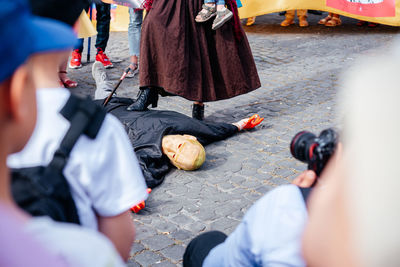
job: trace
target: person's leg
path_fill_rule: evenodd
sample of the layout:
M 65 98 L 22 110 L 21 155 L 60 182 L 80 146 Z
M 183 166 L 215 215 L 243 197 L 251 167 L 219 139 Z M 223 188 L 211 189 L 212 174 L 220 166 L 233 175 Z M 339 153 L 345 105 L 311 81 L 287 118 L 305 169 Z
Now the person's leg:
M 309 25 L 307 21 L 307 10 L 305 9 L 299 9 L 297 10 L 297 14 L 299 21 L 299 26 L 302 27 L 307 27 Z
M 130 58 L 130 66 L 132 70 L 127 76 L 128 77 L 132 77 L 137 73 L 138 67 L 138 59 L 140 52 L 140 40 L 141 30 L 143 15 L 143 11 L 141 10 L 134 11 L 134 9 L 130 8 L 129 9 L 130 21 L 128 29 L 129 50 Z
M 247 19 L 246 26 L 250 26 L 254 24 L 256 19 L 256 17 L 250 17 Z
M 224 233 L 217 231 L 210 231 L 212 232 L 207 232 L 200 235 L 195 238 L 190 242 L 185 251 L 183 257 L 183 267 L 201 267 L 205 259 L 211 250 L 218 245 L 224 242 L 227 237 Z
M 331 13 L 332 14 L 332 18 L 324 24 L 326 25 L 324 26 L 333 27 L 341 25 L 342 21 L 341 23 L 340 15 L 339 14 Z
M 101 62 L 97 61 L 92 65 L 92 76 L 94 79 L 96 84 L 96 88 L 94 96 L 94 99 L 103 99 L 109 96 L 109 95 L 113 88 L 112 89 L 112 84 L 109 79 L 106 72 L 105 68 Z
M 194 102 L 192 110 L 192 118 L 199 120 L 204 120 L 204 104 L 201 102 L 196 102 L 198 101 Z
M 71 54 L 71 58 L 69 64 L 69 68 L 76 69 L 80 68 L 82 67 L 81 60 L 83 48 L 84 40 L 82 37 L 81 39 L 77 39 L 77 42 Z M 64 71 L 62 70 L 60 69 L 60 71 Z
M 212 27 L 213 30 L 216 30 L 222 26 L 224 26 L 222 25 L 233 17 L 233 13 L 230 10 L 225 7 L 225 0 L 217 0 L 216 5 L 216 11 L 217 11 L 215 20 L 214 21 Z
M 220 11 L 224 9 L 225 7 L 225 0 L 217 0 L 216 3 L 217 7 L 217 11 Z
M 77 82 L 72 80 L 67 76 L 67 72 L 68 56 L 66 56 L 64 61 L 60 64 L 59 72 L 59 76 L 60 80 L 64 87 L 69 88 L 74 88 L 78 86 L 78 84 Z
M 198 13 L 195 19 L 196 22 L 203 22 L 208 21 L 208 20 L 216 15 L 216 11 L 215 0 L 205 0 L 204 3 L 203 7 L 202 5 L 202 10 Z
M 83 38 L 79 38 L 78 40 L 77 38 L 77 42 L 74 48 L 72 49 L 77 50 L 78 50 L 79 53 L 82 53 L 83 50 L 84 40 Z
M 75 69 L 81 68 L 82 66 L 81 62 L 82 52 L 84 48 L 84 39 L 82 38 L 78 38 L 77 41 L 76 45 L 75 45 L 71 54 L 71 58 L 69 64 L 68 64 L 70 68 Z M 90 6 L 89 4 L 85 7 L 85 11 L 88 12 Z M 63 66 L 60 67 L 60 71 L 62 73 L 67 70 L 65 69 L 66 70 L 61 69 Z M 63 79 L 60 76 L 61 80 Z
M 281 22 L 281 26 L 286 27 L 291 25 L 294 24 L 295 10 L 288 10 L 287 12 L 286 10 L 285 16 L 285 20 Z
M 102 3 L 96 4 L 96 6 L 97 16 L 96 14 L 97 22 L 97 26 L 96 26 L 98 34 L 97 35 L 95 47 L 98 49 L 100 48 L 104 52 L 106 48 L 109 37 L 110 23 L 111 18 L 110 13 L 110 4 Z
M 96 5 L 97 15 L 97 32 L 98 32 L 95 46 L 97 50 L 96 61 L 100 61 L 104 66 L 106 68 L 112 68 L 113 65 L 107 56 L 104 51 L 105 51 L 109 37 L 110 23 L 111 18 L 110 15 L 110 4 L 101 3 Z
M 328 13 L 328 16 L 322 19 L 317 23 L 320 24 L 326 24 L 330 19 L 331 21 L 332 17 L 333 13 Z

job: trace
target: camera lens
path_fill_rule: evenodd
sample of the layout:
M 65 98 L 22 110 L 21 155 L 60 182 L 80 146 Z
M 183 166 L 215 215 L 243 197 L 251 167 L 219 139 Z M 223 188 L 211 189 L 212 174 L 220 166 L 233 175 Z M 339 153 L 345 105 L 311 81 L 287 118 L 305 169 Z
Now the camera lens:
M 295 135 L 291 142 L 290 147 L 291 154 L 297 159 L 303 162 L 307 162 L 309 161 L 310 153 L 311 146 L 315 143 L 316 136 L 310 132 L 304 131 L 302 131 Z

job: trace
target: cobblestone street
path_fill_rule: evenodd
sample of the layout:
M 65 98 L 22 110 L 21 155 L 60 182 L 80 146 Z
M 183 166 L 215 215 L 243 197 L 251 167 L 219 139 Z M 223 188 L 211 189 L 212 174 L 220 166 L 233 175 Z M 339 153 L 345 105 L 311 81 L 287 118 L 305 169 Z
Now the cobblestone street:
M 240 133 L 224 141 L 214 143 L 206 147 L 207 157 L 205 164 L 197 171 L 187 172 L 175 169 L 168 174 L 163 184 L 154 189 L 146 203 L 147 207 L 139 214 L 132 215 L 136 225 L 136 241 L 132 249 L 129 266 L 181 266 L 184 249 L 190 240 L 201 232 L 212 230 L 219 230 L 229 234 L 237 226 L 247 209 L 264 194 L 278 185 L 287 184 L 300 172 L 305 169 L 306 165 L 292 158 L 289 149 L 289 141 L 299 130 L 307 130 L 317 133 L 328 127 L 340 126 L 335 118 L 336 103 L 335 98 L 341 75 L 360 55 L 381 53 L 400 32 L 399 28 L 380 25 L 375 28 L 359 27 L 355 26 L 356 20 L 344 18 L 342 27 L 330 28 L 316 24 L 321 16 L 309 15 L 310 28 L 301 28 L 296 25 L 284 28 L 278 25 L 285 18 L 274 13 L 257 18 L 255 26 L 245 27 L 261 81 L 262 87 L 248 94 L 222 101 L 206 103 L 205 112 L 206 120 L 212 121 L 235 122 L 256 112 L 265 118 L 264 122 L 254 130 Z M 123 71 L 128 65 L 128 45 L 126 32 L 112 32 L 106 52 L 116 67 L 107 71 L 110 78 L 116 83 Z M 77 70 L 69 70 L 70 77 L 79 82 L 79 86 L 71 91 L 81 95 L 94 95 L 95 84 L 91 74 L 91 64 L 86 63 L 86 50 L 83 56 L 84 68 Z M 191 102 L 179 97 L 160 97 L 158 109 L 174 110 L 191 116 Z M 120 96 L 136 97 L 138 90 L 138 77 L 131 79 L 125 79 L 117 92 Z M 167 44 L 165 49 L 174 49 Z M 94 61 L 94 53 L 90 58 Z

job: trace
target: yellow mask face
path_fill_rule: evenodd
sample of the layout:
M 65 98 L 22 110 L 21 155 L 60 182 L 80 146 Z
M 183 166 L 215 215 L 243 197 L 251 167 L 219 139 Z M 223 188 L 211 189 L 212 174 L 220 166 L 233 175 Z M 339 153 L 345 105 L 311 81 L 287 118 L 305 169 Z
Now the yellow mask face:
M 168 135 L 163 137 L 162 142 L 162 149 L 164 154 L 170 159 L 171 163 L 179 169 L 188 170 L 193 170 L 197 169 L 204 163 L 205 159 L 205 151 L 203 146 L 197 141 L 196 137 L 189 135 Z

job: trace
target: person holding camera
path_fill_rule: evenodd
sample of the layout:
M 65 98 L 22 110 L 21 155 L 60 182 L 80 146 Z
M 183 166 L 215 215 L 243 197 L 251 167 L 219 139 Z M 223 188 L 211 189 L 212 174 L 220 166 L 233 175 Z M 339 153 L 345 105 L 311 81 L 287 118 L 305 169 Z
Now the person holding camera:
M 307 217 L 307 210 L 302 191 L 300 188 L 307 188 L 314 184 L 316 177 L 315 171 L 307 170 L 297 177 L 292 184 L 279 187 L 270 192 L 256 202 L 247 212 L 241 222 L 231 235 L 227 237 L 224 233 L 217 231 L 206 232 L 200 235 L 191 241 L 186 249 L 183 258 L 183 266 L 189 267 L 204 266 L 267 266 L 267 264 L 279 264 L 293 266 L 306 266 L 301 253 L 301 241 L 302 233 L 306 223 Z
M 400 42 L 397 48 L 391 55 L 365 60 L 348 72 L 339 100 L 344 125 L 341 134 L 342 144 L 335 146 L 334 155 L 324 168 L 306 203 L 302 198 L 307 199 L 307 191 L 292 185 L 281 186 L 270 192 L 251 207 L 240 224 L 229 237 L 219 232 L 206 233 L 194 239 L 186 249 L 183 262 L 184 266 L 269 266 L 273 265 L 286 266 L 349 266 L 353 267 L 368 266 L 399 266 L 400 262 L 399 250 L 400 246 L 400 204 L 398 190 L 400 183 L 398 168 L 400 161 L 398 155 L 400 148 L 400 122 L 397 117 L 400 113 L 398 85 L 400 81 L 397 71 L 400 66 Z M 319 166 L 311 161 L 319 155 L 325 155 L 326 150 L 330 150 L 329 145 L 317 152 L 316 147 L 323 145 L 330 135 L 321 134 L 317 139 L 307 134 L 299 133 L 292 142 L 291 150 L 298 159 L 307 161 L 310 166 Z M 301 174 L 293 183 L 302 186 L 300 182 L 309 181 L 308 186 L 314 183 L 317 174 L 310 170 Z M 303 144 L 296 137 L 302 139 Z
M 295 135 L 290 144 L 290 151 L 295 158 L 308 164 L 308 169 L 302 173 L 289 185 L 279 187 L 267 194 L 255 203 L 249 210 L 242 221 L 232 234 L 228 237 L 222 232 L 214 231 L 202 234 L 191 241 L 184 254 L 184 266 L 234 266 L 238 265 L 251 266 L 261 266 L 273 264 L 281 264 L 291 266 L 306 266 L 301 253 L 301 239 L 307 218 L 306 201 L 320 174 L 338 147 L 338 135 L 334 129 L 326 129 L 318 136 L 306 131 L 302 131 Z

